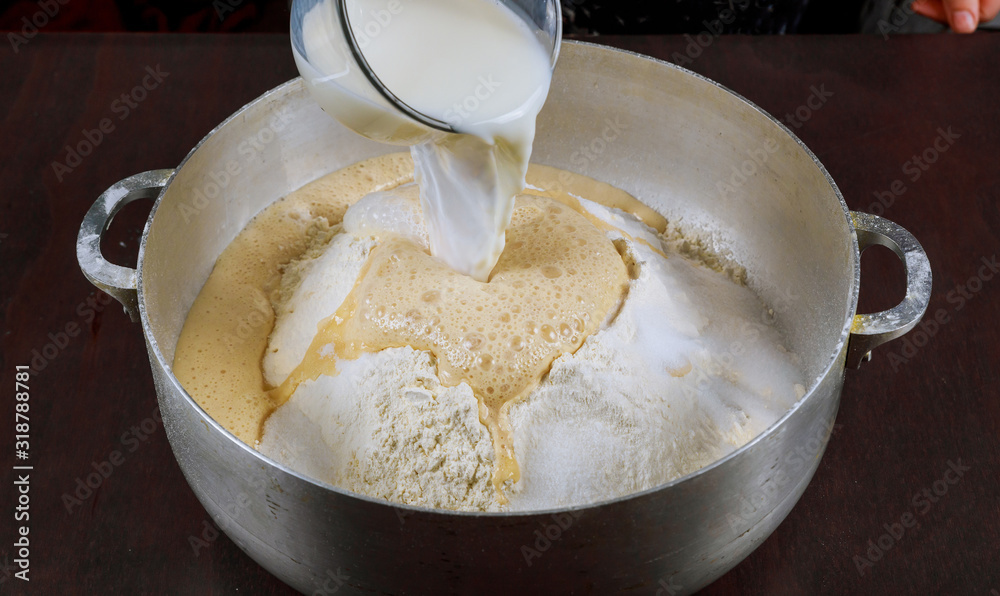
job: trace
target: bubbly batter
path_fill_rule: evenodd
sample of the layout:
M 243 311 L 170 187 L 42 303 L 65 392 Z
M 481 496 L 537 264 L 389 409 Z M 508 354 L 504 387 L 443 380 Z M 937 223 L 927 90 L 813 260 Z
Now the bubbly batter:
M 801 393 L 796 370 L 773 337 L 744 362 L 712 368 L 713 352 L 723 352 L 740 315 L 761 307 L 749 291 L 733 282 L 738 271 L 714 271 L 681 258 L 664 242 L 665 220 L 624 192 L 582 176 L 538 166 L 528 170 L 529 192 L 517 198 L 505 249 L 487 284 L 458 273 L 429 255 L 408 156 L 395 154 L 362 162 L 329 175 L 281 199 L 258 215 L 225 251 L 190 312 L 178 345 L 173 372 L 206 411 L 243 441 L 256 446 L 273 411 L 264 452 L 325 481 L 398 502 L 456 509 L 481 509 L 524 508 L 578 504 L 646 488 L 697 469 L 747 441 L 781 415 Z M 349 401 L 357 411 L 378 407 L 386 424 L 413 415 L 412 443 L 381 428 L 364 437 L 363 424 L 343 412 Z M 715 296 L 742 291 L 738 308 L 712 295 L 698 298 L 697 303 L 716 303 L 718 322 L 709 322 L 684 294 L 699 289 Z M 607 470 L 592 479 L 603 453 L 645 465 L 609 482 Z M 303 452 L 318 452 L 335 443 L 344 447 L 325 471 L 300 462 Z M 417 420 L 438 415 L 435 404 L 452 404 L 440 431 L 429 434 Z M 321 284 L 324 266 L 356 270 L 336 287 Z M 586 395 L 624 399 L 636 413 L 616 413 Z M 756 369 L 772 374 L 789 381 L 772 386 L 752 377 Z M 424 458 L 418 469 L 400 467 L 398 454 Z M 377 382 L 368 397 L 347 397 L 355 387 Z M 470 398 L 485 432 L 465 418 Z M 655 279 L 682 279 L 685 288 L 656 286 Z M 410 489 L 395 474 L 422 476 Z M 601 451 L 585 457 L 587 445 L 606 445 Z M 522 483 L 518 460 L 531 462 Z M 322 426 L 322 437 L 312 437 L 305 427 Z M 722 398 L 699 398 L 706 386 Z M 579 461 L 556 455 L 577 452 Z M 275 327 L 275 305 L 282 313 Z
M 210 276 L 189 312 L 180 336 L 174 361 L 174 373 L 188 392 L 209 415 L 244 442 L 254 445 L 260 437 L 262 425 L 274 409 L 260 366 L 274 322 L 271 296 L 280 288 L 281 267 L 307 250 L 310 238 L 342 220 L 348 207 L 369 193 L 413 182 L 413 164 L 408 154 L 394 154 L 371 162 L 363 162 L 328 175 L 279 200 L 256 216 L 219 257 Z

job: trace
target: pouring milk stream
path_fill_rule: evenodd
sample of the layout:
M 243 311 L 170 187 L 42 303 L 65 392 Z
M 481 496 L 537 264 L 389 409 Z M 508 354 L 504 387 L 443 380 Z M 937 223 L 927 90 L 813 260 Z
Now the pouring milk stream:
M 372 71 L 395 96 L 420 113 L 449 124 L 457 133 L 435 131 L 409 118 L 377 93 L 351 56 L 337 15 L 336 0 L 321 0 L 303 16 L 301 45 L 292 44 L 296 63 L 314 98 L 324 110 L 357 132 L 378 141 L 410 146 L 432 253 L 455 270 L 486 282 L 504 247 L 505 230 L 510 221 L 515 195 L 523 190 L 535 129 L 535 119 L 547 96 L 551 75 L 550 54 L 528 24 L 506 7 L 488 0 L 346 0 L 345 9 L 357 44 Z
M 792 359 L 773 329 L 737 359 L 717 366 L 763 307 L 757 295 L 725 273 L 716 256 L 695 249 L 688 259 L 667 259 L 667 221 L 626 192 L 578 174 L 533 165 L 531 194 L 522 194 L 537 114 L 548 92 L 552 46 L 558 47 L 558 3 L 547 0 L 543 26 L 489 0 L 295 0 L 292 25 L 294 56 L 315 98 L 329 113 L 366 137 L 411 147 L 411 154 L 385 154 L 336 171 L 278 200 L 258 215 L 224 252 L 187 317 L 173 371 L 204 407 L 249 444 L 298 471 L 350 490 L 400 503 L 479 511 L 584 504 L 641 490 L 694 471 L 751 440 L 805 393 Z M 356 47 L 349 48 L 338 18 L 346 8 Z M 232 333 L 254 315 L 264 319 L 244 337 Z

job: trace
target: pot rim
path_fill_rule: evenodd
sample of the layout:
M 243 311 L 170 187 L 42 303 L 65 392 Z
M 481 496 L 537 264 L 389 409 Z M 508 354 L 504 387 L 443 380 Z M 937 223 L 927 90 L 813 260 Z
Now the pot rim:
M 206 423 L 253 456 L 291 476 L 339 494 L 395 509 L 446 516 L 454 515 L 471 517 L 500 518 L 533 517 L 565 512 L 595 509 L 641 498 L 670 488 L 726 464 L 770 437 L 808 401 L 814 397 L 822 380 L 835 373 L 849 340 L 858 300 L 860 281 L 860 251 L 856 229 L 843 195 L 829 173 L 814 153 L 784 124 L 751 101 L 725 86 L 693 71 L 663 60 L 635 52 L 583 41 L 563 40 L 564 44 L 586 47 L 601 51 L 619 53 L 680 71 L 730 94 L 776 125 L 802 149 L 820 171 L 838 199 L 851 236 L 853 272 L 848 307 L 837 343 L 821 373 L 811 380 L 806 393 L 777 420 L 743 446 L 699 469 L 680 477 L 644 490 L 583 505 L 523 511 L 501 512 L 455 511 L 394 503 L 338 487 L 301 473 L 274 460 L 242 441 L 205 412 L 173 374 L 172 364 L 166 361 L 153 334 L 145 304 L 143 278 L 145 250 L 151 226 L 163 198 L 177 174 L 203 145 L 220 130 L 246 112 L 297 85 L 303 85 L 302 77 L 296 77 L 269 90 L 243 106 L 210 131 L 189 152 L 169 177 L 156 199 L 145 224 L 139 247 L 137 265 L 137 300 L 143 332 L 152 353 L 161 368 L 169 374 L 169 380 L 185 399 L 187 404 L 195 409 Z

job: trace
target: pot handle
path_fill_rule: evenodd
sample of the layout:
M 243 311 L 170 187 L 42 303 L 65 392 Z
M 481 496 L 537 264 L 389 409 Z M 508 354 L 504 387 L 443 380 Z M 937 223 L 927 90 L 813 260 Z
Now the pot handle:
M 109 263 L 101 253 L 101 240 L 116 214 L 127 204 L 138 199 L 156 199 L 174 173 L 173 169 L 163 169 L 136 174 L 115 184 L 102 194 L 90 208 L 82 221 L 77 242 L 77 258 L 84 275 L 93 285 L 112 296 L 121 303 L 133 322 L 139 319 L 137 288 L 137 270 Z
M 891 248 L 903 262 L 906 270 L 907 284 L 906 294 L 902 302 L 890 310 L 869 314 L 855 314 L 848 346 L 847 367 L 859 368 L 861 363 L 871 359 L 871 350 L 908 332 L 920 321 L 927 309 L 931 295 L 932 277 L 929 261 L 923 248 L 913 235 L 896 223 L 875 215 L 852 211 L 850 215 L 855 228 L 860 252 L 876 244 Z

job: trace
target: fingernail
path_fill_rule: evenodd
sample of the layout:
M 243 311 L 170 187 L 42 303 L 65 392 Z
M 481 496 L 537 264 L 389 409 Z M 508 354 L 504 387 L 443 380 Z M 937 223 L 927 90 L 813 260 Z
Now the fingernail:
M 959 11 L 954 14 L 954 24 L 957 32 L 968 33 L 975 31 L 977 24 L 971 12 L 967 11 Z

